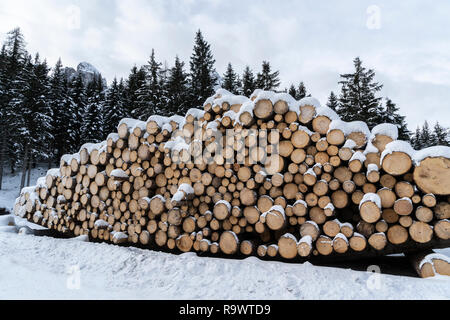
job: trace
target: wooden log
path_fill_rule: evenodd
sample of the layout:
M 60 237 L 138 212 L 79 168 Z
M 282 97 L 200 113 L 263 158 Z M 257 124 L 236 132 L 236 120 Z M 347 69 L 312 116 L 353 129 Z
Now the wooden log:
M 287 259 L 293 259 L 298 256 L 297 242 L 296 238 L 291 234 L 286 234 L 282 236 L 281 236 L 278 242 L 279 253 L 282 258 Z
M 445 240 L 449 240 L 450 238 L 450 221 L 449 221 L 446 219 L 445 219 L 437 222 L 434 226 L 434 232 L 436 236 L 440 239 Z
M 434 253 L 431 249 L 416 253 L 412 253 L 407 255 L 411 263 L 419 276 L 419 277 L 424 278 L 434 277 L 437 274 L 450 276 L 450 260 L 448 257 Z
M 393 176 L 397 176 L 402 175 L 408 172 L 412 167 L 412 161 L 409 155 L 403 152 L 393 152 L 385 156 L 382 163 L 382 167 L 384 171 Z M 433 191 L 428 193 L 434 193 Z
M 412 239 L 416 242 L 421 243 L 426 243 L 431 241 L 433 236 L 433 231 L 432 227 L 428 224 L 423 222 L 419 222 L 417 221 L 412 223 L 412 224 L 409 228 L 409 234 L 411 238 Z
M 239 249 L 239 240 L 235 233 L 231 231 L 224 231 L 220 237 L 220 240 L 219 245 L 221 252 L 222 252 L 227 255 L 231 255 L 236 253 Z
M 428 194 L 431 193 L 437 195 L 450 195 L 450 159 L 442 157 L 437 157 L 435 158 L 427 158 L 420 162 L 420 165 L 415 167 L 414 172 L 414 181 L 418 188 L 423 192 Z
M 391 227 L 390 227 L 388 231 L 387 235 L 389 242 L 395 245 L 399 245 L 405 243 L 408 239 L 408 231 L 403 227 L 399 225 L 395 225 Z

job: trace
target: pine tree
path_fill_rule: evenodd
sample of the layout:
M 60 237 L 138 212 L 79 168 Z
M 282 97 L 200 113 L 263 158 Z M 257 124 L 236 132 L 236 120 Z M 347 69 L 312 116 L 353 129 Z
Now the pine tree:
M 54 68 L 50 80 L 50 93 L 49 105 L 52 111 L 53 116 L 52 119 L 52 135 L 53 137 L 49 151 L 56 163 L 62 156 L 68 152 L 66 140 L 67 142 L 69 138 L 67 129 L 67 125 L 70 121 L 71 116 L 66 108 L 68 99 L 70 99 L 69 90 L 67 80 L 64 74 L 61 59 L 59 59 Z
M 168 111 L 167 115 L 171 116 L 175 114 L 185 114 L 190 108 L 189 102 L 188 81 L 188 74 L 184 70 L 184 64 L 177 56 L 175 59 L 175 65 L 170 69 L 169 76 L 167 82 L 166 87 L 168 98 Z
M 298 100 L 300 100 L 306 97 L 307 97 L 307 91 L 305 86 L 303 82 L 302 81 L 299 85 L 296 96 L 297 101 Z
M 85 89 L 81 75 L 79 75 L 73 82 L 71 85 L 70 94 L 71 97 L 68 111 L 71 115 L 71 117 L 67 128 L 70 136 L 69 151 L 71 153 L 77 152 L 83 143 L 83 137 L 81 129 L 83 125 L 84 113 L 86 109 L 86 94 Z
M 119 123 L 122 119 L 127 117 L 126 112 L 124 101 L 125 90 L 122 78 L 119 83 L 115 77 L 113 81 L 107 91 L 105 100 L 104 117 L 104 124 L 103 126 L 104 136 L 109 134 L 115 132 Z
M 434 139 L 433 132 L 430 130 L 429 125 L 427 121 L 425 121 L 421 131 L 420 134 L 419 139 L 421 148 L 426 148 L 432 146 L 434 143 Z
M 138 69 L 135 65 L 131 70 L 131 72 L 126 83 L 126 87 L 124 99 L 126 103 L 126 117 L 129 118 L 135 117 L 139 112 L 139 95 L 140 89 L 144 85 L 146 76 L 145 70 L 142 68 Z
M 18 28 L 8 32 L 5 44 L 6 60 L 4 67 L 4 94 L 2 98 L 3 117 L 0 126 L 0 134 L 2 140 L 0 144 L 0 153 L 3 159 L 1 166 L 3 169 L 4 160 L 8 159 L 10 168 L 13 174 L 17 165 L 20 161 L 21 143 L 20 144 L 19 131 L 23 126 L 23 118 L 15 116 L 21 113 L 21 108 L 24 97 L 23 92 L 26 82 L 24 75 L 24 68 L 29 58 L 28 54 L 25 48 L 25 42 L 20 29 Z
M 196 107 L 202 105 L 206 99 L 214 94 L 217 79 L 215 75 L 216 72 L 214 66 L 215 62 L 209 44 L 205 41 L 200 30 L 196 33 L 194 49 L 190 61 L 190 82 L 191 100 L 190 107 Z
M 434 142 L 433 144 L 435 145 L 444 146 L 450 146 L 450 142 L 449 137 L 448 130 L 447 130 L 438 123 L 440 122 L 436 122 L 436 123 L 433 130 Z
M 86 100 L 85 111 L 83 117 L 82 125 L 81 129 L 82 133 L 82 144 L 87 143 L 99 143 L 103 135 L 103 104 L 104 100 L 103 95 L 103 87 L 102 78 L 100 74 L 95 74 L 93 81 L 87 84 L 86 93 Z
M 334 92 L 332 91 L 330 94 L 327 104 L 328 107 L 335 111 L 337 111 L 337 110 L 339 103 L 338 99 Z
M 26 172 L 31 170 L 31 164 L 38 159 L 48 159 L 49 142 L 52 140 L 52 112 L 49 101 L 50 96 L 49 69 L 46 62 L 41 62 L 38 53 L 33 62 L 30 56 L 26 59 L 26 63 L 23 70 L 24 84 L 22 88 L 21 114 L 17 115 L 20 118 L 22 126 L 18 132 L 18 136 L 20 144 L 20 149 L 22 153 L 22 174 L 21 189 L 25 184 L 25 180 Z
M 249 67 L 250 66 L 246 66 L 246 67 L 243 74 L 242 81 L 242 95 L 249 97 L 256 89 L 256 81 L 252 71 Z
M 7 101 L 6 100 L 7 95 L 6 80 L 7 82 L 6 74 L 7 56 L 6 47 L 7 46 L 3 45 L 0 54 L 0 119 L 6 119 L 6 105 Z M 6 148 L 4 139 L 2 139 L 1 142 L 3 146 L 0 149 L 0 191 L 2 188 L 3 169 L 4 163 L 4 159 L 6 159 Z M 4 121 L 0 121 L 0 135 L 3 136 L 6 134 L 5 131 L 6 124 Z
M 385 110 L 382 121 L 388 123 L 394 124 L 397 126 L 399 134 L 399 140 L 410 141 L 410 133 L 408 129 L 407 124 L 405 120 L 405 116 L 399 115 L 399 108 L 396 107 L 396 103 L 395 105 L 390 98 L 386 98 L 386 105 Z
M 274 91 L 279 87 L 280 83 L 279 75 L 279 71 L 277 71 L 271 72 L 271 67 L 269 62 L 265 61 L 263 61 L 262 68 L 262 72 L 258 73 L 256 82 L 259 89 L 266 90 L 270 90 Z
M 382 89 L 382 85 L 376 82 L 374 82 L 375 72 L 362 66 L 362 61 L 358 58 L 354 59 L 355 72 L 350 74 L 342 74 L 340 83 L 342 87 L 341 94 L 339 98 L 339 105 L 338 112 L 342 119 L 346 121 L 364 121 L 368 124 L 369 128 L 373 128 L 376 125 L 382 122 L 383 109 L 380 102 L 381 98 L 376 96 L 376 93 Z
M 223 88 L 234 94 L 238 94 L 240 90 L 240 81 L 239 76 L 235 73 L 231 64 L 230 62 L 227 67 L 227 70 L 223 78 Z
M 157 62 L 155 56 L 155 52 L 153 49 L 148 64 L 149 65 L 144 66 L 145 74 L 145 82 L 141 84 L 141 86 L 138 91 L 138 107 L 133 116 L 141 120 L 146 120 L 152 115 L 160 115 L 164 114 L 164 104 L 162 100 L 162 89 L 160 77 L 161 63 Z
M 288 91 L 289 95 L 290 95 L 295 99 L 296 99 L 297 93 L 297 91 L 294 85 L 292 84 L 289 89 Z
M 411 144 L 415 150 L 419 150 L 422 149 L 421 140 L 420 141 L 421 130 L 419 126 L 417 126 L 415 133 L 412 135 L 411 140 Z

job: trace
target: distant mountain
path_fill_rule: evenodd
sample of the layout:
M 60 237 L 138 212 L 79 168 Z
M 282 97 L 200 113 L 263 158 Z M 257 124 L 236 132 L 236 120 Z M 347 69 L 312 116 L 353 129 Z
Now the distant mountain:
M 81 75 L 84 84 L 86 85 L 94 79 L 94 75 L 100 75 L 101 73 L 91 64 L 87 62 L 81 62 L 77 67 L 77 71 L 73 68 L 69 67 L 64 68 L 64 72 L 67 80 L 72 81 L 80 75 Z M 101 78 L 103 79 L 103 83 L 105 87 L 107 86 L 107 82 L 105 78 Z

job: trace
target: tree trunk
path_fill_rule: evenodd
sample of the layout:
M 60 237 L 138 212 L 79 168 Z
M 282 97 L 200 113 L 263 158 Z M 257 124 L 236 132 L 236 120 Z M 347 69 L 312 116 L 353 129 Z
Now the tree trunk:
M 25 147 L 24 153 L 23 157 L 24 156 L 22 163 L 22 173 L 20 189 L 21 190 L 24 188 L 25 184 L 27 170 L 28 162 L 28 158 L 29 148 L 27 144 Z

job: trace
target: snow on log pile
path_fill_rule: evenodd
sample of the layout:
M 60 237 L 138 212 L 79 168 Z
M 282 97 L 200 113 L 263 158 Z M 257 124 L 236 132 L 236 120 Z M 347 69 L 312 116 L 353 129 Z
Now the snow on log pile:
M 205 102 L 203 110 L 191 109 L 185 117 L 152 116 L 147 122 L 125 119 L 120 122 L 117 132 L 109 135 L 107 140 L 99 144 L 87 144 L 76 154 L 62 157 L 59 169 L 53 169 L 33 188 L 24 189 L 16 202 L 15 214 L 68 236 L 87 235 L 93 240 L 122 244 L 132 244 L 169 250 L 207 252 L 211 254 L 256 255 L 261 257 L 291 259 L 364 254 L 382 254 L 448 246 L 450 235 L 450 147 L 437 147 L 416 151 L 406 142 L 397 140 L 398 134 L 395 125 L 383 124 L 370 130 L 364 122 L 344 122 L 331 110 L 312 98 L 297 101 L 288 95 L 258 90 L 249 98 L 233 95 L 225 90 L 220 90 Z M 223 147 L 223 152 L 218 152 L 218 146 Z

